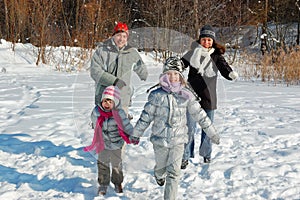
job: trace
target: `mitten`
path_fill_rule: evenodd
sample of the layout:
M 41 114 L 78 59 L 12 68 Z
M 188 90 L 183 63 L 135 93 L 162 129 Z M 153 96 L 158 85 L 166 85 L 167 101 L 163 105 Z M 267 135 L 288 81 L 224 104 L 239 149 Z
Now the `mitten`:
M 126 87 L 126 83 L 121 79 L 117 78 L 114 83 L 113 85 L 119 87 L 117 88 L 122 89 L 125 85 Z
M 229 73 L 229 77 L 233 80 L 236 80 L 238 77 L 238 73 L 234 71 L 233 71 Z
M 211 139 L 212 143 L 219 145 L 220 143 L 220 138 L 218 134 L 217 135 L 213 135 L 210 139 Z
M 130 142 L 131 143 L 135 145 L 137 145 L 139 143 L 140 139 L 140 138 L 134 136 L 130 136 L 129 138 Z

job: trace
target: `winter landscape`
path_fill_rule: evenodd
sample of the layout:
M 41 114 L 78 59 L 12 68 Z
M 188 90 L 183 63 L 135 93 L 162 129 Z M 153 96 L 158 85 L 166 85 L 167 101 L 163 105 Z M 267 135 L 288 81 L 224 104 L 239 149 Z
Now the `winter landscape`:
M 0 46 L 0 68 L 6 68 L 0 74 L 0 199 L 15 200 L 67 199 L 74 200 L 90 200 L 94 199 L 123 200 L 160 200 L 163 196 L 163 188 L 157 185 L 153 176 L 154 159 L 152 145 L 149 140 L 149 129 L 138 146 L 126 145 L 123 165 L 125 176 L 123 194 L 116 194 L 112 186 L 105 197 L 97 196 L 97 178 L 96 155 L 82 151 L 83 147 L 90 144 L 93 134 L 90 124 L 90 114 L 94 104 L 94 83 L 87 70 L 64 72 L 59 72 L 52 66 L 35 66 L 36 59 L 30 44 L 18 44 L 13 52 L 10 43 L 2 40 Z M 179 199 L 208 200 L 249 199 L 254 200 L 293 200 L 300 199 L 300 158 L 299 154 L 300 138 L 300 86 L 275 85 L 258 81 L 245 81 L 241 76 L 237 82 L 230 82 L 220 77 L 218 88 L 218 109 L 215 114 L 215 125 L 221 135 L 221 144 L 213 146 L 212 164 L 204 164 L 198 153 L 190 162 L 186 170 L 183 169 L 179 187 Z M 141 54 L 151 74 L 145 83 L 133 76 L 134 90 L 133 102 L 130 112 L 133 116 L 133 126 L 139 117 L 147 96 L 146 90 L 157 82 L 163 64 L 154 61 L 152 54 Z M 196 134 L 196 147 L 199 147 L 200 134 Z

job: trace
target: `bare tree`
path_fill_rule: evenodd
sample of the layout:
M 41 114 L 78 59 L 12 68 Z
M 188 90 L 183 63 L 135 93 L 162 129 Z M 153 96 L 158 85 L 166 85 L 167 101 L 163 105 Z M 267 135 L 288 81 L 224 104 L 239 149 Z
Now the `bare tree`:
M 220 31 L 221 35 L 220 39 L 224 41 L 234 41 L 236 37 L 240 34 L 240 27 L 247 25 L 252 25 L 262 29 L 269 35 L 268 23 L 272 22 L 277 25 L 275 35 L 278 40 L 284 41 L 291 27 L 291 22 L 298 22 L 300 25 L 300 17 L 299 0 L 288 0 L 284 1 L 276 0 L 212 0 L 208 1 L 202 0 L 155 0 L 151 1 L 145 0 L 112 0 L 108 1 L 102 0 L 51 0 L 47 1 L 41 0 L 4 0 L 0 2 L 0 33 L 4 38 L 13 42 L 26 42 L 29 37 L 30 42 L 40 47 L 45 46 L 45 44 L 58 45 L 74 45 L 91 48 L 94 46 L 97 41 L 101 41 L 110 36 L 116 21 L 122 21 L 127 23 L 133 27 L 159 27 L 177 31 L 188 35 L 193 38 L 197 38 L 199 33 L 199 28 L 205 24 L 210 24 L 218 28 L 227 29 L 230 31 Z M 42 48 L 39 60 L 44 62 Z M 300 28 L 299 27 L 298 38 L 294 40 L 299 43 Z M 289 24 L 283 27 L 282 24 Z M 231 36 L 235 38 L 228 38 Z
M 298 12 L 298 20 L 297 33 L 297 37 L 296 42 L 298 46 L 300 43 L 300 4 L 299 0 L 296 0 L 295 4 L 297 8 Z
M 41 0 L 33 0 L 32 10 L 33 12 L 31 17 L 32 23 L 33 28 L 37 35 L 39 39 L 38 42 L 38 57 L 36 63 L 37 66 L 41 63 L 46 63 L 45 54 L 45 50 L 47 43 L 47 36 L 49 36 L 49 26 L 48 26 L 51 21 L 53 14 L 56 10 L 58 5 L 57 6 L 58 1 L 54 0 L 45 1 Z

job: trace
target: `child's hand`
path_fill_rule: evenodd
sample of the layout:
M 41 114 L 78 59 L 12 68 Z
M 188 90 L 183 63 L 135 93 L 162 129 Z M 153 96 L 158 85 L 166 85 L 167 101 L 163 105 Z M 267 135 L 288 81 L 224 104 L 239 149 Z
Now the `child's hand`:
M 139 143 L 140 139 L 137 137 L 131 136 L 129 137 L 130 143 L 131 143 L 135 145 L 137 145 Z

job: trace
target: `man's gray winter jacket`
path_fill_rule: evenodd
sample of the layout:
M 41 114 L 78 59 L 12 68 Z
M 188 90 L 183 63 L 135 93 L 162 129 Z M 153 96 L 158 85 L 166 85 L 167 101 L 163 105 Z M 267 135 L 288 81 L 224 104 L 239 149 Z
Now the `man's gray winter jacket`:
M 132 91 L 131 84 L 131 72 L 134 71 L 138 75 L 141 80 L 146 80 L 148 73 L 143 61 L 142 60 L 136 49 L 129 46 L 128 45 L 119 50 L 119 49 L 115 44 L 112 38 L 102 43 L 99 44 L 97 49 L 93 55 L 91 62 L 91 66 L 90 71 L 91 76 L 95 82 L 96 86 L 95 95 L 95 103 L 99 106 L 101 99 L 101 95 L 106 87 L 114 84 L 117 78 L 122 79 L 127 85 L 121 89 L 122 107 L 126 110 L 129 104 Z
M 150 139 L 152 143 L 158 145 L 166 147 L 172 147 L 179 144 L 187 143 L 188 141 L 187 113 L 189 113 L 193 119 L 202 127 L 214 143 L 219 143 L 219 137 L 211 121 L 207 116 L 206 112 L 202 109 L 200 105 L 195 99 L 186 99 L 179 95 L 175 93 L 168 93 L 164 90 L 162 88 L 158 88 L 150 93 L 148 97 L 148 101 L 145 105 L 141 115 L 135 126 L 133 134 L 134 137 L 141 137 L 152 121 L 152 131 Z

